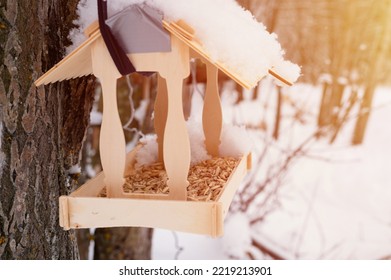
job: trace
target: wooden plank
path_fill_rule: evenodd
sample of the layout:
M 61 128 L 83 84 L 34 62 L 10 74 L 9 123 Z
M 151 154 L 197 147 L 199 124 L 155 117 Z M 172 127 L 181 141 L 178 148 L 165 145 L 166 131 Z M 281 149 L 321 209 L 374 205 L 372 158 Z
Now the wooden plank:
M 291 86 L 294 84 L 283 77 L 273 70 L 269 68 L 268 73 L 271 75 L 275 78 L 279 80 L 285 84 L 289 86 Z
M 165 126 L 167 118 L 168 104 L 168 96 L 167 85 L 165 79 L 158 74 L 157 91 L 154 107 L 154 126 L 155 132 L 157 136 L 158 150 L 158 161 L 163 163 L 163 154 L 164 132 Z
M 105 178 L 104 172 L 100 172 L 97 176 L 89 180 L 88 181 L 73 192 L 72 192 L 70 196 L 73 197 L 97 197 L 102 191 L 105 186 L 104 178 Z
M 91 37 L 95 32 L 99 30 L 99 22 L 100 21 L 96 20 L 90 24 L 84 31 L 84 33 L 86 36 L 87 37 Z
M 111 227 L 129 226 L 142 227 L 150 227 L 208 235 L 215 237 L 222 234 L 222 225 L 221 216 L 218 212 L 221 205 L 215 202 L 164 201 L 134 199 L 106 198 L 90 198 L 68 197 L 70 228 Z
M 250 152 L 247 157 L 247 170 L 250 170 L 252 167 L 252 155 Z
M 126 158 L 126 147 L 125 138 L 121 121 L 119 116 L 117 102 L 117 79 L 122 76 L 115 65 L 102 38 L 98 38 L 94 43 L 91 49 L 92 59 L 92 66 L 95 76 L 100 79 L 102 89 L 103 105 L 103 111 L 100 135 L 100 155 L 102 167 L 104 171 L 105 176 L 106 192 L 108 197 L 121 197 L 123 191 L 124 177 Z
M 60 196 L 59 201 L 59 222 L 60 226 L 64 228 L 66 230 L 70 230 L 69 217 L 68 196 Z
M 166 80 L 168 95 L 168 103 L 167 118 L 164 129 L 163 150 L 163 154 L 164 164 L 168 178 L 167 183 L 169 190 L 169 195 L 171 199 L 180 200 L 187 200 L 187 189 L 188 183 L 187 179 L 190 166 L 190 159 L 191 155 L 190 148 L 190 144 L 185 117 L 184 118 L 182 95 L 183 79 L 187 77 L 190 73 L 189 64 L 189 51 L 188 47 L 175 37 L 171 36 L 172 51 L 176 57 L 167 63 L 166 69 L 158 72 Z
M 176 29 L 181 31 L 180 32 L 186 39 L 191 40 L 195 39 L 194 34 L 195 36 L 195 30 L 183 20 L 181 18 L 179 21 L 169 23 Z
M 212 64 L 208 61 L 203 61 L 206 65 L 207 75 L 207 82 L 205 91 L 203 111 L 202 115 L 202 119 L 203 129 L 205 137 L 205 143 L 206 149 L 209 155 L 213 157 L 219 157 L 219 150 L 221 133 L 222 129 L 223 119 L 221 103 L 218 87 L 218 69 Z
M 133 199 L 137 199 L 156 200 L 171 200 L 170 196 L 167 194 L 152 194 L 134 193 L 130 193 L 124 192 L 122 198 Z
M 212 227 L 212 231 L 210 235 L 213 237 L 218 237 L 223 235 L 224 233 L 224 219 L 223 210 L 224 206 L 220 203 L 215 203 L 212 208 L 211 211 L 211 224 L 215 224 L 216 225 Z
M 223 220 L 228 212 L 228 211 L 234 195 L 244 177 L 247 173 L 247 167 L 248 155 L 244 155 L 246 156 L 243 156 L 238 164 L 231 174 L 227 181 L 226 185 L 225 185 L 223 190 L 220 195 L 217 199 L 217 201 L 221 202 L 223 207 L 222 212 Z

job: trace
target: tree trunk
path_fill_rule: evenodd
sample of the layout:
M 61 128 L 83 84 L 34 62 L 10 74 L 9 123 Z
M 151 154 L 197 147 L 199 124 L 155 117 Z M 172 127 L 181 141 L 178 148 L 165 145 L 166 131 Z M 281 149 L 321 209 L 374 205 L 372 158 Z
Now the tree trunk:
M 318 117 L 318 127 L 320 128 L 328 124 L 329 124 L 330 101 L 330 85 L 326 82 L 324 82 L 323 85 L 322 91 L 322 95 Z
M 124 259 L 143 260 L 147 260 L 151 259 L 151 249 L 152 241 L 151 243 L 153 229 L 148 228 L 102 228 L 95 231 L 95 242 L 94 259 L 101 260 L 120 260 Z
M 342 112 L 341 116 L 337 119 L 334 131 L 330 139 L 330 144 L 333 144 L 335 141 L 344 124 L 346 124 L 347 121 L 350 115 L 351 110 L 353 109 L 356 104 L 358 100 L 358 89 L 359 88 L 355 87 L 351 89 L 350 96 L 348 103 L 349 104 L 346 109 Z
M 58 222 L 58 199 L 60 195 L 68 194 L 74 185 L 76 177 L 67 174 L 67 169 L 78 162 L 82 142 L 89 119 L 89 114 L 93 99 L 92 91 L 94 86 L 93 79 L 87 78 L 36 88 L 33 83 L 40 75 L 62 59 L 64 52 L 64 48 L 69 42 L 67 36 L 75 18 L 78 0 L 28 1 L 0 0 L 0 59 L 3 63 L 0 67 L 0 124 L 2 133 L 0 159 L 0 259 L 77 259 L 78 255 L 74 231 L 65 231 L 60 228 Z
M 379 28 L 380 32 L 372 44 L 373 51 L 372 54 L 370 68 L 370 72 L 366 80 L 364 94 L 356 124 L 352 140 L 352 144 L 355 145 L 361 144 L 364 140 L 367 124 L 370 117 L 371 109 L 376 87 L 379 83 L 383 72 L 385 68 L 385 60 L 386 62 L 390 50 L 389 46 L 391 42 L 391 22 L 388 20 L 391 13 L 391 0 L 384 1 L 378 6 L 378 12 L 376 15 L 382 22 Z
M 363 143 L 368 121 L 370 116 L 372 104 L 376 87 L 372 82 L 365 90 L 363 99 L 361 103 L 359 113 L 353 135 L 352 142 L 353 145 L 359 145 Z

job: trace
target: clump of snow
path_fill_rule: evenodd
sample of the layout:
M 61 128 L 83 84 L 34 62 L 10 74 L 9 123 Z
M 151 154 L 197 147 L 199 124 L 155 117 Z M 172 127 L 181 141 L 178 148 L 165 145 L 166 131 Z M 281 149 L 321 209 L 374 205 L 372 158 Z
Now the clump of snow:
M 69 37 L 72 41 L 72 45 L 67 48 L 66 52 L 69 53 L 82 43 L 86 38 L 83 32 L 93 21 L 97 19 L 97 1 L 89 0 L 81 0 L 78 4 L 77 9 L 78 19 L 75 20 L 74 23 L 79 28 L 75 28 L 70 31 Z
M 85 169 L 85 171 L 88 177 L 90 178 L 94 178 L 97 174 L 97 172 L 93 167 L 91 163 L 87 163 L 89 164 L 86 164 Z
M 190 106 L 191 106 L 190 110 L 190 114 L 189 118 L 200 123 L 202 122 L 202 114 L 204 101 L 203 100 L 205 89 L 205 84 L 198 83 L 193 86 L 193 91 L 191 95 L 191 99 Z
M 342 76 L 338 77 L 338 80 L 337 80 L 340 85 L 347 85 L 349 82 L 347 78 Z
M 221 135 L 221 143 L 219 149 L 220 155 L 223 157 L 239 157 L 246 154 L 250 152 L 252 145 L 251 139 L 246 130 L 244 126 L 236 126 L 229 124 L 224 124 Z
M 299 66 L 289 61 L 280 60 L 277 64 L 274 65 L 274 70 L 281 76 L 285 79 L 290 82 L 295 81 L 299 78 L 300 74 L 301 71 Z M 280 81 L 281 80 L 275 79 L 275 83 L 280 86 L 285 86 L 285 84 Z
M 147 166 L 152 164 L 158 161 L 158 153 L 157 136 L 153 134 L 150 134 L 146 135 L 140 139 L 140 143 L 144 145 L 139 149 L 139 150 L 136 155 L 136 167 L 141 166 Z
M 190 1 L 162 0 L 149 0 L 148 3 L 162 11 L 168 21 L 175 21 L 183 18 L 188 24 L 194 28 L 196 37 L 202 42 L 203 46 L 213 61 L 220 62 L 224 64 L 227 68 L 248 80 L 251 84 L 256 83 L 261 78 L 267 74 L 269 69 L 283 61 L 283 52 L 280 44 L 278 43 L 276 34 L 270 34 L 262 23 L 258 22 L 251 13 L 240 6 L 233 0 L 194 0 Z M 291 74 L 291 76 L 298 76 L 298 74 Z
M 171 0 L 119 0 L 115 1 L 108 1 L 109 15 L 121 10 L 127 5 L 145 3 L 163 12 L 165 19 L 169 21 L 184 20 L 195 29 L 195 35 L 202 43 L 205 50 L 213 61 L 222 63 L 233 72 L 242 77 L 251 84 L 255 84 L 258 80 L 267 75 L 269 69 L 274 67 L 288 76 L 289 81 L 294 83 L 300 74 L 300 68 L 285 62 L 283 50 L 277 40 L 277 35 L 269 33 L 264 25 L 256 20 L 252 14 L 238 5 L 235 0 L 189 0 L 185 1 Z M 75 22 L 80 28 L 71 31 L 70 37 L 73 42 L 73 46 L 67 50 L 69 51 L 82 42 L 83 35 L 82 31 L 97 18 L 96 0 L 84 0 L 79 3 L 78 7 L 79 19 Z
M 250 251 L 252 242 L 251 237 L 251 227 L 250 222 L 246 214 L 241 212 L 237 212 L 231 216 L 226 220 L 224 234 L 222 238 L 223 242 L 223 249 L 225 253 L 229 256 L 241 259 L 247 258 L 246 253 Z
M 101 112 L 94 110 L 92 110 L 90 114 L 90 125 L 99 125 L 103 122 L 102 121 L 103 116 Z
M 139 143 L 139 139 L 145 135 L 140 132 L 138 133 L 133 137 L 131 141 L 126 144 L 126 151 L 127 153 L 133 150 Z M 134 131 L 133 128 L 132 131 Z
M 320 75 L 319 80 L 320 83 L 324 83 L 331 84 L 333 79 L 331 74 L 327 73 L 324 73 Z
M 189 164 L 193 165 L 203 161 L 211 158 L 211 156 L 207 154 L 205 143 L 205 139 L 201 123 L 192 118 L 190 118 L 187 123 L 187 127 L 190 141 L 191 151 L 191 163 Z
M 78 164 L 71 166 L 67 171 L 66 170 L 67 174 L 77 174 L 81 173 L 81 168 L 79 164 Z

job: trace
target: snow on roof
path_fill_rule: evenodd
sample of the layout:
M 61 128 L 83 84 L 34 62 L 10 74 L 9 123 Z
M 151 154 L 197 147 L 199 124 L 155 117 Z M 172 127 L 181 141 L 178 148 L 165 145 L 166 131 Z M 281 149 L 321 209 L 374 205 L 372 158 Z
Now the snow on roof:
M 250 12 L 244 9 L 233 0 L 112 0 L 108 1 L 109 9 L 109 16 L 132 4 L 145 3 L 163 12 L 165 20 L 170 22 L 182 19 L 190 25 L 195 31 L 195 37 L 201 42 L 204 49 L 208 54 L 212 61 L 222 63 L 230 70 L 247 79 L 253 85 L 272 69 L 293 83 L 300 75 L 300 67 L 284 59 L 284 52 L 277 40 L 277 35 L 269 33 L 263 24 L 257 21 Z M 80 17 L 77 23 L 82 30 L 97 18 L 96 0 L 85 0 L 80 2 L 78 9 Z M 81 43 L 81 32 L 73 31 L 70 37 L 76 45 Z

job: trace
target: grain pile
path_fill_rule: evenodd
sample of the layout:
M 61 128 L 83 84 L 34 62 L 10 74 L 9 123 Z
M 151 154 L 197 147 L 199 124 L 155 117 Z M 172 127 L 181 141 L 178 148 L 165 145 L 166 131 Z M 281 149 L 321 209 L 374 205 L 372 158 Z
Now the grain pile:
M 188 200 L 197 201 L 215 201 L 218 197 L 224 185 L 227 181 L 231 173 L 238 163 L 239 159 L 231 157 L 227 157 L 225 158 L 214 158 L 207 160 L 195 165 L 190 168 L 188 177 L 189 185 L 187 189 L 188 191 Z M 133 171 L 133 173 L 127 178 L 124 187 L 124 192 L 128 193 L 147 194 L 168 194 L 168 187 L 166 184 L 167 176 L 162 163 L 156 163 L 151 165 L 141 167 Z

